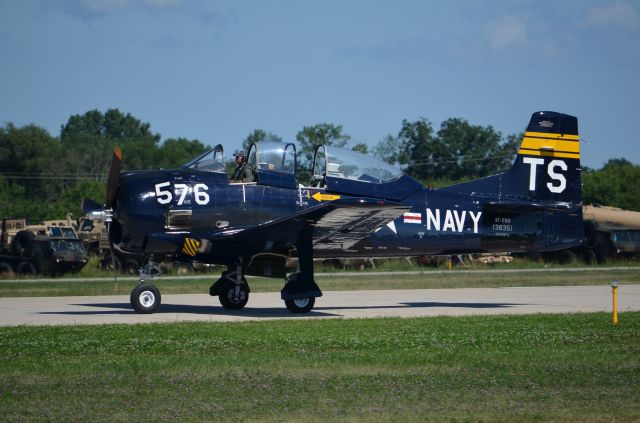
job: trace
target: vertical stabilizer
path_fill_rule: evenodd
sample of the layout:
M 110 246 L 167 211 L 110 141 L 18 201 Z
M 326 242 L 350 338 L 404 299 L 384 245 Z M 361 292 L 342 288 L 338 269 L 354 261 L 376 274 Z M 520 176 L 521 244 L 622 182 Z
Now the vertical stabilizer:
M 513 167 L 509 173 L 508 192 L 503 193 L 536 200 L 581 203 L 581 182 L 580 147 L 577 118 L 566 114 L 545 111 L 533 113 L 517 154 Z

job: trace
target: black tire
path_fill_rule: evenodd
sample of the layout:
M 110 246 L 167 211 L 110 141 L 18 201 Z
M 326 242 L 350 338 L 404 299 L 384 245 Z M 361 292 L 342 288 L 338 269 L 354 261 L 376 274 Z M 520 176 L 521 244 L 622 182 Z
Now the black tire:
M 139 274 L 139 266 L 138 262 L 132 259 L 129 259 L 125 264 L 123 268 L 123 273 L 130 275 L 135 276 Z
M 244 276 L 242 278 L 243 284 L 239 285 L 239 290 L 236 296 L 236 284 L 230 281 L 221 288 L 219 296 L 219 300 L 224 309 L 237 310 L 244 308 L 248 302 L 249 298 L 249 292 L 248 285 Z
M 315 304 L 315 297 L 307 297 L 309 298 L 295 299 L 291 299 L 285 300 L 285 304 L 287 309 L 291 312 L 295 314 L 302 314 L 307 313 L 312 310 Z
M 36 236 L 30 231 L 26 230 L 22 230 L 17 233 L 14 237 L 11 243 L 11 250 L 13 255 L 21 257 L 29 257 L 31 254 L 31 248 L 33 240 Z
M 121 270 L 122 266 L 120 261 L 114 254 L 113 259 L 111 254 L 109 253 L 101 260 L 100 264 L 102 269 L 112 272 L 115 271 L 119 272 Z
M 142 284 L 137 286 L 132 290 L 130 298 L 131 304 L 135 311 L 142 314 L 149 314 L 157 310 L 161 303 L 161 295 L 159 290 L 152 284 Z
M 559 252 L 557 256 L 557 260 L 559 263 L 564 265 L 569 264 L 575 263 L 577 261 L 577 257 L 575 253 L 573 251 L 569 250 L 564 250 Z
M 31 276 L 36 274 L 36 270 L 33 264 L 29 262 L 24 261 L 19 263 L 16 269 L 17 274 L 22 275 L 27 275 Z
M 14 270 L 13 269 L 9 263 L 1 262 L 0 263 L 0 275 L 6 276 L 10 276 L 14 274 Z
M 588 248 L 583 251 L 582 258 L 585 263 L 591 265 L 597 264 L 597 256 L 594 250 L 589 248 Z

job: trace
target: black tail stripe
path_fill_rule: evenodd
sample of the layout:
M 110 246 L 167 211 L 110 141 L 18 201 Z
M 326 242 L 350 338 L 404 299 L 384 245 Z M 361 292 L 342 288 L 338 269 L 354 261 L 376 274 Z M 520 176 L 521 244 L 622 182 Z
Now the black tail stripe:
M 557 150 L 552 149 L 550 150 L 539 148 L 541 149 L 534 149 L 521 147 L 520 150 L 525 150 L 537 152 L 559 153 L 568 154 L 573 154 L 579 157 L 580 153 L 567 151 Z

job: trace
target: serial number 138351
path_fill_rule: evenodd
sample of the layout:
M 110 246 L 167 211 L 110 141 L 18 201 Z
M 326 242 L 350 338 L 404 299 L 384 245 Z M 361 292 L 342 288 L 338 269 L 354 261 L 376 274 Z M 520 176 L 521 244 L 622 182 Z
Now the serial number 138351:
M 513 228 L 512 225 L 508 224 L 494 224 L 493 223 L 492 228 L 494 231 L 503 232 L 512 232 Z

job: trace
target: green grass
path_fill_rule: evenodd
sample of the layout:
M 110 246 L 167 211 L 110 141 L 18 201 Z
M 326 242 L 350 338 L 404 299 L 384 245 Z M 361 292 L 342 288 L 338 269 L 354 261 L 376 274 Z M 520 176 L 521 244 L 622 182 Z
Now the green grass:
M 44 327 L 0 328 L 0 421 L 470 421 L 638 421 L 640 417 L 640 313 L 620 313 L 620 325 L 612 327 L 608 313 L 591 314 L 395 319 L 157 324 L 122 326 Z
M 597 285 L 609 284 L 613 279 L 623 284 L 633 284 L 640 283 L 640 268 L 632 268 L 621 270 L 606 270 L 595 266 L 586 271 L 549 272 L 489 273 L 468 272 L 464 269 L 442 272 L 427 271 L 422 274 L 386 275 L 373 275 L 367 272 L 360 272 L 356 275 L 340 275 L 328 276 L 317 272 L 316 279 L 321 289 L 329 291 L 343 290 L 392 289 L 463 288 L 476 287 L 538 286 Z M 53 280 L 42 282 L 30 282 L 0 281 L 0 297 L 102 295 L 128 295 L 137 282 L 120 280 L 117 285 L 112 281 L 83 281 L 65 282 Z M 220 275 L 211 275 L 211 279 L 171 279 L 171 276 L 163 276 L 153 281 L 163 293 L 169 294 L 204 293 L 208 292 L 210 286 Z M 281 290 L 284 284 L 283 280 L 264 278 L 248 278 L 252 292 L 273 292 Z

